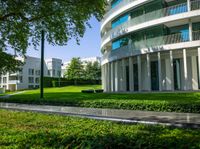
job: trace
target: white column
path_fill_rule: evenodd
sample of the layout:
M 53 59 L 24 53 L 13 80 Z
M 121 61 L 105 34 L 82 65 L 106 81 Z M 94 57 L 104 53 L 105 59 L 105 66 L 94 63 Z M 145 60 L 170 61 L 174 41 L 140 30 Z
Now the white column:
M 162 77 L 161 64 L 161 56 L 159 51 L 158 54 L 158 68 L 159 82 L 159 91 L 162 91 Z
M 9 73 L 6 74 L 7 81 L 6 85 L 8 86 L 6 87 L 8 91 L 9 89 Z
M 183 49 L 183 60 L 184 74 L 184 90 L 187 90 L 188 88 L 188 78 L 187 65 L 187 60 L 186 49 Z
M 115 79 L 115 92 L 118 92 L 119 90 L 119 76 L 118 69 L 119 71 L 118 61 L 116 61 L 115 64 L 115 77 L 114 75 Z
M 133 71 L 133 59 L 131 56 L 129 59 L 129 84 L 130 92 L 133 92 L 134 90 L 134 84 Z
M 111 73 L 111 92 L 114 92 L 114 62 L 111 62 L 110 70 L 111 69 L 110 71 Z
M 105 86 L 104 81 L 104 65 L 102 65 L 101 68 L 101 75 L 102 85 L 102 89 L 106 88 L 103 86 Z
M 107 68 L 107 64 L 104 64 L 104 70 L 105 74 L 104 72 L 105 76 L 103 77 L 105 77 L 104 82 L 105 80 L 104 86 L 106 87 L 104 88 L 106 93 L 108 90 L 108 81 Z
M 198 78 L 200 81 L 200 46 L 198 49 Z M 200 85 L 200 84 L 199 83 L 199 85 Z
M 191 56 L 191 61 L 192 65 L 191 63 L 192 69 L 191 67 L 192 73 L 192 90 L 198 90 L 198 77 L 197 73 L 198 75 L 197 70 L 197 61 L 196 56 Z
M 151 69 L 150 66 L 151 68 L 150 63 L 150 55 L 148 54 L 146 55 L 147 65 L 147 90 L 150 91 L 151 91 Z
M 124 59 L 122 59 L 122 91 L 126 91 L 124 92 L 128 91 L 126 89 L 126 60 Z
M 141 80 L 142 82 L 141 77 L 141 56 L 139 55 L 137 56 L 138 70 L 138 82 L 139 90 L 140 92 L 142 88 L 141 84 L 142 84 Z
M 191 11 L 191 4 L 190 0 L 187 0 L 187 5 L 188 11 Z
M 193 32 L 191 19 L 189 19 L 189 41 L 192 41 L 193 39 Z
M 109 61 L 108 66 L 108 91 L 111 92 L 111 63 Z

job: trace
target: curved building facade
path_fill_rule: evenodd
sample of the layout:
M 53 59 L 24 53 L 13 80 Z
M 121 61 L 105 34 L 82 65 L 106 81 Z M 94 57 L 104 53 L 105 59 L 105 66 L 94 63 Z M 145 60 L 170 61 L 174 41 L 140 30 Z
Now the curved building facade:
M 101 36 L 102 40 L 101 45 L 101 51 L 103 55 L 102 60 L 102 81 L 105 92 L 127 92 L 150 91 L 163 91 L 186 90 L 200 90 L 200 0 L 111 0 L 107 9 L 107 11 L 102 21 L 101 30 Z

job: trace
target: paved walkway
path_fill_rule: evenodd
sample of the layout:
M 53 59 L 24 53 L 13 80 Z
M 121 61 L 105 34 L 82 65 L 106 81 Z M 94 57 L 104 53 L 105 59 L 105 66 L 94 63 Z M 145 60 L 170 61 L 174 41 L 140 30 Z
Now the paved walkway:
M 26 92 L 27 91 L 20 91 L 22 92 L 17 92 L 10 94 L 8 94 L 4 96 L 0 96 L 0 100 L 2 98 L 9 98 L 11 96 L 19 94 Z
M 106 120 L 120 122 L 129 123 L 133 123 L 154 124 L 158 124 L 170 126 L 181 127 L 200 128 L 200 114 L 186 113 L 182 113 L 160 112 L 138 111 L 128 110 L 106 109 L 88 108 L 74 107 L 58 106 L 36 105 L 21 104 L 9 103 L 0 103 L 0 108 L 5 109 L 17 110 L 24 111 L 40 112 L 42 113 L 57 114 L 73 116 L 82 117 L 101 120 Z

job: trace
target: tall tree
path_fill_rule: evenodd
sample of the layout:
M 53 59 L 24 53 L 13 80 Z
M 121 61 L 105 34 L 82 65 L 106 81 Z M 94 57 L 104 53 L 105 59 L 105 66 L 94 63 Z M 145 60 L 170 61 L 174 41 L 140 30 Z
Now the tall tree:
M 92 64 L 92 62 L 88 62 L 86 66 L 85 67 L 85 79 L 88 80 L 100 80 L 101 78 L 101 67 L 99 62 L 97 61 L 93 62 Z
M 66 70 L 67 68 L 67 70 L 65 74 L 65 77 L 69 79 L 70 80 L 74 80 L 75 82 L 75 84 L 77 84 L 77 80 L 82 80 L 84 77 L 84 69 L 81 61 L 80 58 L 72 58 L 71 62 L 70 62 L 69 66 L 67 66 Z
M 9 61 L 14 64 L 18 64 L 11 55 L 7 53 L 8 48 L 15 50 L 18 55 L 26 55 L 26 50 L 29 45 L 33 45 L 35 48 L 40 44 L 41 34 L 42 27 L 45 31 L 45 38 L 49 44 L 54 45 L 58 45 L 62 46 L 67 44 L 67 43 L 71 38 L 75 38 L 78 44 L 80 37 L 83 37 L 86 27 L 86 25 L 90 27 L 88 20 L 92 17 L 90 16 L 95 16 L 99 20 L 101 19 L 104 13 L 106 2 L 105 0 L 1 0 L 0 5 L 0 52 L 7 56 L 0 55 L 0 62 L 5 61 Z M 14 69 L 14 67 L 11 67 L 5 63 L 4 68 L 0 67 L 0 73 L 3 69 L 7 70 Z

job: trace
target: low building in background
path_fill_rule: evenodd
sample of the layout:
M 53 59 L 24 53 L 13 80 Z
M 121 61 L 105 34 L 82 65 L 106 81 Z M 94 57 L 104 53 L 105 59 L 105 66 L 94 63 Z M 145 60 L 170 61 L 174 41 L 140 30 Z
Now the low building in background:
M 13 73 L 7 73 L 0 76 L 0 87 L 4 87 L 7 90 L 11 90 L 9 91 L 28 89 L 39 88 L 40 80 L 40 58 L 31 57 L 28 57 L 24 58 L 20 58 L 20 60 L 24 62 L 24 64 L 21 69 L 20 71 Z M 45 60 L 44 67 L 44 76 L 47 77 L 60 77 L 61 75 L 61 69 L 62 61 L 61 59 L 51 58 L 53 59 L 49 59 Z
M 93 63 L 97 61 L 97 62 L 101 63 L 101 57 L 90 57 L 86 58 L 82 58 L 80 59 L 83 63 L 84 68 L 86 66 L 88 62 L 92 62 Z M 64 75 L 67 70 L 67 68 L 71 62 L 72 61 L 68 61 L 68 62 L 63 63 L 61 75 L 61 77 L 64 77 Z

